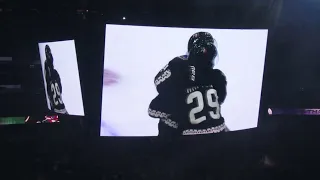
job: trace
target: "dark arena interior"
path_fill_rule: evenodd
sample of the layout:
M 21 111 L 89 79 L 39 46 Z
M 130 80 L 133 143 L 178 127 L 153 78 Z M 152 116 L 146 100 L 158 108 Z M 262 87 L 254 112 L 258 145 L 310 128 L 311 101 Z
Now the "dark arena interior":
M 320 2 L 316 0 L 184 0 L 134 0 L 113 1 L 95 0 L 51 0 L 47 1 L 33 0 L 0 0 L 0 179 L 97 179 L 101 180 L 152 179 L 195 179 L 199 180 L 220 179 L 299 179 L 318 174 L 316 168 L 320 159 L 318 141 L 320 118 L 320 70 L 320 52 L 318 46 L 320 39 Z M 110 37 L 111 29 L 105 24 L 128 25 L 116 27 L 134 27 L 151 26 L 157 29 L 168 27 L 181 30 L 185 28 L 214 29 L 218 32 L 239 32 L 245 29 L 268 29 L 266 45 L 264 49 L 260 86 L 256 103 L 251 106 L 259 110 L 254 110 L 243 101 L 236 101 L 231 108 L 231 113 L 224 113 L 225 117 L 233 116 L 238 120 L 233 127 L 226 117 L 226 124 L 231 126 L 231 132 L 191 136 L 157 137 L 151 127 L 155 127 L 156 134 L 158 121 L 150 118 L 151 123 L 146 125 L 134 114 L 127 113 L 131 108 L 135 108 L 144 103 L 143 95 L 147 96 L 149 89 L 144 89 L 138 79 L 135 86 L 141 89 L 141 96 L 131 89 L 132 81 L 128 82 L 128 88 L 121 88 L 131 96 L 138 96 L 142 101 L 120 100 L 109 108 L 104 93 L 127 82 L 135 73 L 125 76 L 127 72 L 138 72 L 125 67 L 131 67 L 124 61 L 120 66 L 116 65 L 119 56 L 127 55 L 134 58 L 140 50 L 143 54 L 157 52 L 147 57 L 156 57 L 169 51 L 173 48 L 154 49 L 161 42 L 151 42 L 145 46 L 151 49 L 139 49 L 140 46 L 125 48 L 127 44 L 138 44 L 143 38 L 152 37 L 146 33 L 130 39 L 126 38 L 130 32 L 113 31 L 117 37 Z M 217 35 L 220 69 L 231 53 L 233 58 L 228 60 L 228 66 L 237 72 L 242 70 L 243 74 L 249 74 L 247 67 L 251 67 L 245 57 L 258 52 L 257 45 L 253 45 L 249 52 L 242 50 L 249 46 L 250 38 L 238 42 L 238 37 L 231 39 L 228 46 Z M 249 102 L 252 97 L 227 89 L 226 105 L 229 97 L 246 96 Z M 258 115 L 252 126 L 241 126 L 249 117 L 246 113 Z M 234 84 L 254 84 L 251 79 L 240 79 L 235 76 Z M 121 120 L 114 122 L 103 118 L 115 112 Z M 140 70 L 147 74 L 149 68 L 159 70 L 163 67 L 142 65 Z M 48 43 L 52 52 L 54 66 L 49 64 Z M 111 131 L 102 136 L 102 126 L 106 126 L 117 132 Z M 103 68 L 107 64 L 109 68 L 114 64 L 116 74 Z M 175 36 L 166 36 L 170 41 L 167 45 L 175 44 Z M 230 71 L 225 70 L 228 84 L 230 77 Z M 59 55 L 69 57 L 59 62 Z M 242 45 L 230 50 L 233 43 Z M 141 133 L 131 130 L 138 127 L 142 129 Z M 120 52 L 111 52 L 111 48 L 118 48 Z M 122 102 L 124 109 L 115 109 Z M 130 123 L 126 125 L 122 119 L 129 119 Z M 112 44 L 108 39 L 116 39 Z M 72 66 L 77 70 L 73 74 Z M 116 90 L 111 96 L 117 96 Z M 58 56 L 59 47 L 62 51 Z M 63 44 L 67 40 L 72 40 Z

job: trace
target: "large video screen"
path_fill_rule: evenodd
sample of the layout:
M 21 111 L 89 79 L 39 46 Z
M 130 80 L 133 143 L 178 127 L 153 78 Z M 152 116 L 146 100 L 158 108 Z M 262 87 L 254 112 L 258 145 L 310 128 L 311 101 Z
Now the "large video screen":
M 48 109 L 53 113 L 74 115 L 83 116 L 84 112 L 82 96 L 78 67 L 75 43 L 72 39 L 67 41 L 49 42 L 39 43 L 39 49 L 45 89 L 46 96 Z
M 106 28 L 104 70 L 100 136 L 173 136 L 188 135 L 211 134 L 245 129 L 257 127 L 267 40 L 268 30 L 240 29 L 206 29 L 184 28 L 154 27 L 115 25 L 107 24 Z

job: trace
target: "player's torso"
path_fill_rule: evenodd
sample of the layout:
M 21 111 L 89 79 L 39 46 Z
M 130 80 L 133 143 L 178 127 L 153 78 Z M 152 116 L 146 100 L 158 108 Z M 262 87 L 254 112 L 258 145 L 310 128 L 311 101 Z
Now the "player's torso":
M 47 84 L 47 89 L 49 98 L 51 102 L 51 110 L 53 110 L 58 113 L 64 113 L 65 109 L 65 106 L 62 97 L 61 90 L 61 86 L 59 80 L 59 79 L 54 76 L 52 76 L 52 77 Z
M 184 87 L 178 95 L 177 93 L 177 101 L 175 117 L 179 122 L 179 127 L 183 132 L 184 135 L 217 133 L 223 131 L 224 127 L 224 119 L 221 114 L 221 107 L 218 100 L 219 99 L 217 90 L 219 89 L 219 84 L 215 83 L 219 81 L 216 76 L 212 73 L 212 69 L 204 70 L 200 70 L 193 66 L 189 64 L 183 68 L 188 68 L 188 73 L 181 74 L 181 79 L 182 77 L 184 82 L 183 85 Z M 186 72 L 185 70 L 182 72 Z

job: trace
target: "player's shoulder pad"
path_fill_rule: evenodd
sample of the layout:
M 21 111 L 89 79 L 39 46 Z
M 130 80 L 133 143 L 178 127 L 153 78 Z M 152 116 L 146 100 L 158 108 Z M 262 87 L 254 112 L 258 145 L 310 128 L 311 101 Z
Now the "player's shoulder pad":
M 58 71 L 55 69 L 53 69 L 53 75 L 58 78 L 60 78 Z
M 48 63 L 47 60 L 45 60 L 44 65 L 45 69 L 46 68 L 48 67 Z
M 187 60 L 187 56 L 180 56 L 176 57 L 173 59 L 168 63 L 170 67 L 171 66 L 174 65 L 172 66 L 179 64 L 183 64 L 187 61 L 184 60 Z
M 221 70 L 217 69 L 212 69 L 213 72 L 219 74 L 223 76 L 225 76 L 225 75 Z
M 188 55 L 184 55 L 177 57 L 178 58 L 182 60 L 188 60 Z
M 226 78 L 225 74 L 220 70 L 218 69 L 213 69 L 212 72 L 219 76 L 223 77 L 225 80 Z

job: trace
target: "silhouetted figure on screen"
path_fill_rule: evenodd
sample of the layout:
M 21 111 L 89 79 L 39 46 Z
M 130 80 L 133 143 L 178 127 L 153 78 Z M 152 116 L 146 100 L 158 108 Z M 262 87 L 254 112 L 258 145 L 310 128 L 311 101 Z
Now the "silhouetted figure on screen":
M 45 49 L 46 59 L 44 64 L 45 70 L 45 76 L 47 91 L 48 96 L 50 103 L 50 108 L 52 112 L 63 114 L 68 114 L 67 109 L 66 111 L 65 105 L 62 98 L 62 87 L 61 80 L 59 74 L 55 68 L 53 63 L 54 59 L 52 55 L 50 47 L 46 44 Z
M 223 72 L 217 69 L 213 69 L 218 54 L 216 42 L 210 33 L 204 32 L 198 32 L 189 39 L 187 55 L 177 57 L 170 61 L 156 76 L 154 82 L 157 90 L 159 94 L 150 104 L 148 113 L 151 117 L 160 119 L 159 126 L 159 136 L 171 136 L 188 135 L 207 134 L 218 133 L 228 131 L 223 117 L 221 114 L 220 108 L 226 98 L 227 92 L 227 83 L 226 78 Z

